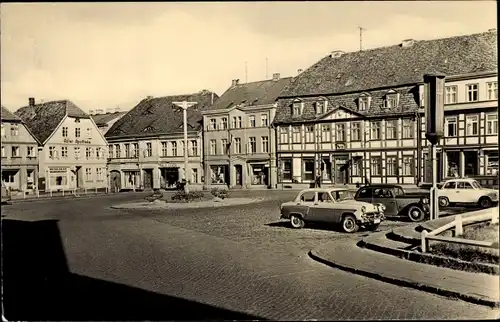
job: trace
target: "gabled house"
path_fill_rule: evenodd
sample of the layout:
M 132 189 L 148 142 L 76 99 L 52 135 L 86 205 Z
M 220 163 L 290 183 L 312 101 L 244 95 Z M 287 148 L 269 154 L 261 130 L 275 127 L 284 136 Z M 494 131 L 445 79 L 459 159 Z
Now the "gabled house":
M 218 98 L 217 94 L 204 90 L 197 93 L 191 94 L 160 97 L 148 97 L 142 100 L 131 110 L 114 124 L 105 135 L 109 145 L 109 165 L 112 190 L 175 188 L 176 183 L 184 179 L 188 180 L 194 188 L 201 188 L 203 184 L 202 145 L 202 117 L 201 112 L 208 107 Z M 179 101 L 198 102 L 193 106 L 188 108 L 187 112 L 188 136 L 188 145 L 185 150 L 184 143 L 183 110 L 172 103 Z M 189 159 L 189 169 L 187 175 L 184 170 L 184 155 L 186 149 Z
M 423 75 L 429 73 L 444 73 L 446 77 L 445 100 L 446 132 L 439 149 L 439 180 L 453 175 L 449 168 L 455 168 L 460 175 L 483 177 L 489 175 L 491 180 L 498 170 L 497 73 L 497 33 L 495 29 L 484 33 L 432 40 L 405 40 L 393 46 L 347 53 L 340 51 L 332 52 L 296 77 L 280 94 L 275 120 L 278 139 L 277 147 L 279 176 L 279 182 L 288 186 L 309 185 L 319 177 L 324 184 L 382 183 L 417 184 L 429 180 L 430 165 L 425 131 Z
M 208 109 L 203 112 L 204 138 L 204 155 L 206 179 L 206 183 L 211 186 L 226 185 L 230 187 L 257 188 L 267 187 L 275 188 L 277 184 L 277 178 L 275 140 L 275 132 L 271 125 L 275 115 L 277 97 L 283 88 L 290 83 L 291 78 L 280 78 L 280 73 L 275 73 L 272 79 L 262 81 L 240 84 L 238 80 L 233 80 L 232 86 Z
M 91 110 L 89 111 L 90 115 L 96 124 L 103 135 L 105 135 L 108 130 L 122 117 L 128 112 L 122 111 L 117 107 L 114 111 L 110 111 L 108 108 L 105 113 L 103 109 Z
M 17 110 L 15 114 L 23 120 L 40 144 L 38 154 L 40 183 L 37 187 L 41 190 L 81 189 L 107 188 L 106 161 L 107 145 L 104 137 L 90 116 L 69 100 L 52 101 L 36 104 L 34 98 L 30 98 L 28 105 Z
M 32 134 L 23 121 L 3 106 L 1 106 L 1 157 L 1 166 L 2 180 L 9 189 L 14 190 L 31 190 L 37 185 L 38 175 L 38 141 Z

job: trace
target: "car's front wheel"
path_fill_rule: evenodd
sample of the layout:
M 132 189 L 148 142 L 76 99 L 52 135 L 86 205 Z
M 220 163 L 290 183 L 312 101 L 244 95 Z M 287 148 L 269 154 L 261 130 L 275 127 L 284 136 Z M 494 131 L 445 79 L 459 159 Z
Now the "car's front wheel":
M 290 222 L 293 228 L 300 229 L 298 228 L 303 228 L 305 224 L 304 220 L 298 215 L 296 215 L 294 214 L 290 216 Z
M 446 197 L 440 197 L 439 196 L 438 201 L 439 206 L 443 207 L 447 207 L 449 204 L 449 199 Z
M 492 202 L 490 198 L 486 197 L 482 197 L 479 201 L 479 205 L 483 208 L 488 208 L 492 206 Z
M 356 218 L 352 215 L 345 215 L 342 220 L 342 229 L 347 233 L 354 233 L 358 231 L 359 230 L 359 226 L 356 222 Z
M 410 206 L 408 209 L 408 216 L 411 221 L 415 222 L 419 222 L 424 220 L 425 218 L 425 213 L 422 208 L 421 208 L 417 206 Z

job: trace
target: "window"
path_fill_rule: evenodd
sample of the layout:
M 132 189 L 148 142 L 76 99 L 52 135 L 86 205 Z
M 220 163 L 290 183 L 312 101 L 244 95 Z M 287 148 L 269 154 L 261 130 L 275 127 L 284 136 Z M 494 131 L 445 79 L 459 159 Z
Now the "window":
M 11 124 L 11 136 L 18 136 L 19 134 L 19 126 L 17 124 L 13 124 L 12 126 Z
M 370 188 L 363 188 L 359 191 L 358 198 L 372 198 L 372 189 Z
M 74 147 L 74 151 L 75 159 L 77 159 L 77 161 L 80 157 L 80 147 Z M 120 156 L 119 151 L 120 153 L 119 146 L 116 150 L 117 155 L 117 159 Z
M 241 116 L 237 116 L 239 117 L 233 117 L 232 122 L 232 128 L 241 128 L 242 126 L 242 120 Z
M 447 182 L 443 187 L 443 189 L 455 189 L 456 187 L 456 182 L 454 181 L 449 181 L 451 182 Z
M 371 175 L 374 176 L 381 176 L 381 157 L 377 156 L 378 157 L 372 157 L 371 160 Z
M 254 137 L 250 137 L 249 140 L 249 152 L 252 153 L 256 153 L 256 138 Z
M 75 128 L 75 137 L 78 138 L 80 137 L 80 128 Z
M 331 142 L 331 128 L 330 124 L 323 124 L 321 127 L 321 141 L 324 142 Z
M 445 104 L 452 104 L 457 103 L 457 86 L 446 86 L 445 89 Z
M 305 179 L 303 180 L 314 180 L 315 178 L 315 163 L 314 159 L 304 159 L 303 162 L 304 174 L 303 178 Z
M 314 202 L 316 199 L 316 192 L 312 191 L 307 191 L 301 194 L 300 201 L 305 202 Z
M 473 102 L 478 101 L 479 98 L 478 97 L 479 90 L 478 89 L 478 84 L 468 84 L 470 85 L 466 85 L 466 96 L 467 102 Z
M 54 159 L 55 157 L 55 148 L 54 146 L 50 146 L 49 149 L 49 157 L 50 159 Z M 14 156 L 13 154 L 12 156 Z
M 292 143 L 301 143 L 301 130 L 300 126 L 293 126 L 292 129 Z
M 68 158 L 68 147 L 62 147 L 61 153 L 61 157 L 64 158 Z M 28 151 L 28 156 L 29 154 L 29 149 Z M 28 149 L 30 148 L 29 146 Z
M 80 123 L 80 119 L 79 118 L 75 118 L 75 123 Z
M 226 117 L 222 117 L 221 120 L 221 129 L 223 130 L 227 129 L 228 125 L 228 121 Z
M 369 109 L 370 97 L 361 97 L 358 99 L 358 103 L 359 111 L 365 111 Z
M 4 181 L 6 183 L 14 183 L 16 180 L 16 175 L 18 172 L 19 171 L 5 170 L 3 171 L 2 172 L 2 181 Z
M 352 165 L 352 175 L 355 176 L 362 176 L 363 170 L 363 159 L 360 157 L 358 157 L 354 159 Z
M 62 127 L 62 136 L 64 137 L 68 137 L 68 127 Z
M 216 130 L 216 119 L 210 119 L 209 122 L 209 130 Z
M 466 117 L 466 123 L 467 135 L 478 135 L 478 115 L 470 115 Z
M 487 83 L 487 96 L 488 100 L 497 100 L 498 98 L 498 87 L 497 82 L 491 82 Z
M 173 156 L 177 156 L 177 143 L 176 141 L 172 141 L 171 144 L 171 155 Z
M 315 107 L 315 110 L 316 114 L 323 114 L 327 112 L 327 101 L 325 100 L 317 102 L 314 103 Z
M 225 184 L 226 182 L 226 178 L 227 166 L 221 166 L 213 165 L 215 166 L 210 166 L 210 172 L 211 181 L 209 181 L 213 184 Z
M 217 146 L 216 141 L 215 139 L 211 139 L 210 142 L 210 155 L 216 155 L 217 153 Z
M 473 189 L 473 188 L 470 184 L 470 183 L 463 181 L 459 181 L 461 182 L 457 182 L 457 189 Z
M 160 154 L 164 157 L 168 155 L 168 142 L 161 142 L 162 150 L 162 154 Z
M 268 125 L 268 119 L 266 114 L 261 114 L 261 126 L 263 127 L 267 127 Z
M 91 128 L 87 128 L 86 131 L 87 138 L 91 138 Z
M 193 156 L 197 156 L 198 154 L 198 145 L 196 140 L 191 140 L 190 143 L 191 143 L 190 146 L 190 155 Z
M 198 183 L 198 169 L 196 168 L 192 168 L 191 171 L 191 183 Z
M 499 155 L 498 151 L 485 151 L 486 161 L 485 160 L 486 166 L 486 175 L 498 175 L 499 165 Z
M 4 157 L 6 157 L 5 147 L 3 145 L 1 148 L 2 156 L 1 154 L 2 159 Z
M 361 122 L 354 122 L 352 123 L 351 124 L 351 141 L 361 141 Z
M 450 137 L 456 137 L 457 135 L 457 118 L 455 117 L 447 117 L 445 120 L 445 132 L 446 130 L 445 136 Z
M 146 157 L 151 157 L 152 155 L 152 143 L 148 142 L 147 144 L 146 142 Z
M 87 147 L 86 150 L 86 159 L 90 159 L 91 157 L 91 148 Z
M 291 181 L 292 179 L 292 160 L 290 159 L 282 159 L 281 162 L 282 176 L 282 180 L 287 180 Z
M 92 181 L 92 168 L 86 168 L 86 180 L 87 182 Z
M 139 147 L 138 143 L 134 143 L 132 144 L 133 148 L 133 152 L 132 157 L 137 158 L 139 157 Z
M 221 154 L 225 155 L 228 154 L 228 140 L 226 139 L 221 139 Z
M 96 158 L 99 159 L 101 158 L 101 149 L 103 148 L 98 147 L 100 148 L 96 148 Z
M 288 127 L 280 127 L 280 143 L 288 143 L 288 139 L 289 135 L 288 131 Z
M 114 157 L 113 153 L 114 155 L 113 145 L 109 145 L 108 149 L 109 157 L 109 158 L 113 158 Z
M 239 116 L 237 118 L 237 128 L 242 128 L 242 118 L 243 117 Z
M 241 138 L 235 138 L 234 141 L 234 153 L 239 154 L 241 154 Z
M 387 156 L 386 163 L 386 175 L 389 176 L 397 176 L 397 157 L 395 156 Z
M 97 181 L 103 181 L 103 169 L 101 168 L 96 168 Z
M 269 153 L 269 143 L 268 136 L 263 136 L 261 137 L 262 153 Z
M 387 120 L 386 123 L 386 139 L 397 139 L 397 120 Z
M 375 121 L 377 122 L 371 122 L 371 140 L 380 140 L 380 135 L 381 129 L 380 131 L 381 126 L 381 122 L 379 121 Z
M 344 142 L 345 140 L 345 125 L 344 123 L 340 123 L 335 125 L 336 127 L 336 142 Z
M 35 157 L 34 148 L 35 147 L 29 146 L 27 148 L 27 156 L 30 157 Z
M 1 124 L 1 137 L 5 137 L 6 135 L 5 129 L 3 124 Z
M 130 157 L 130 145 L 129 143 L 125 143 L 124 145 L 125 151 L 125 157 L 128 158 Z
M 413 176 L 414 166 L 414 160 L 415 160 L 414 156 L 403 156 L 402 163 L 402 175 L 405 176 Z
M 302 113 L 302 103 L 300 102 L 294 102 L 292 105 L 292 115 L 295 116 L 300 116 Z
M 307 125 L 305 128 L 305 142 L 308 143 L 314 143 L 314 126 Z
M 402 138 L 405 139 L 413 138 L 414 136 L 414 122 L 410 119 L 403 119 L 403 129 Z
M 386 95 L 384 102 L 384 108 L 393 108 L 397 107 L 397 94 L 389 94 L 391 95 Z
M 487 134 L 498 134 L 498 114 L 489 114 L 486 116 Z
M 256 127 L 256 120 L 254 115 L 250 115 L 252 116 L 249 116 L 249 127 L 253 128 Z
M 183 140 L 181 141 L 180 142 L 181 147 L 179 151 L 180 153 L 179 157 L 180 156 L 184 156 L 184 153 L 186 153 L 189 151 L 186 151 L 185 143 Z

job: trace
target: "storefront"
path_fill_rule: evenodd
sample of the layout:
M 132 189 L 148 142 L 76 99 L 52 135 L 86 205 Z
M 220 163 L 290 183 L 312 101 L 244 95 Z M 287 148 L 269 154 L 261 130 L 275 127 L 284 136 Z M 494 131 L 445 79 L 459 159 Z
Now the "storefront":
M 229 184 L 229 166 L 227 165 L 211 165 L 209 166 L 210 174 L 209 172 L 210 179 L 209 183 L 212 184 L 218 184 L 225 185 Z
M 176 166 L 171 166 L 167 167 L 160 167 L 160 187 L 163 189 L 171 189 L 176 188 L 176 184 L 180 181 L 180 168 Z
M 269 164 L 266 162 L 256 162 L 254 163 L 249 163 L 248 165 L 250 185 L 261 185 L 268 186 L 269 184 Z
M 48 173 L 48 177 L 46 177 L 46 189 L 50 191 L 60 190 L 72 188 L 70 185 L 71 182 L 74 182 L 75 179 L 70 170 L 69 166 L 59 166 L 55 167 L 48 167 L 47 171 Z
M 140 174 L 139 170 L 124 170 L 122 171 L 123 173 L 122 188 L 127 190 L 132 189 L 140 189 Z

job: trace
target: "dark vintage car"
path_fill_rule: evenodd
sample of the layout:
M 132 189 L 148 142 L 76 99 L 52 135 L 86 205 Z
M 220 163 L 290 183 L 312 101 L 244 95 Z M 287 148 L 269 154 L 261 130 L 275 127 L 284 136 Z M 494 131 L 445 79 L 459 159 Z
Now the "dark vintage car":
M 355 195 L 354 199 L 360 201 L 376 204 L 383 204 L 386 208 L 384 212 L 386 217 L 407 217 L 412 221 L 416 222 L 423 221 L 430 213 L 429 201 L 430 193 L 426 191 L 416 192 L 406 192 L 400 185 L 386 184 L 371 184 L 358 189 Z

